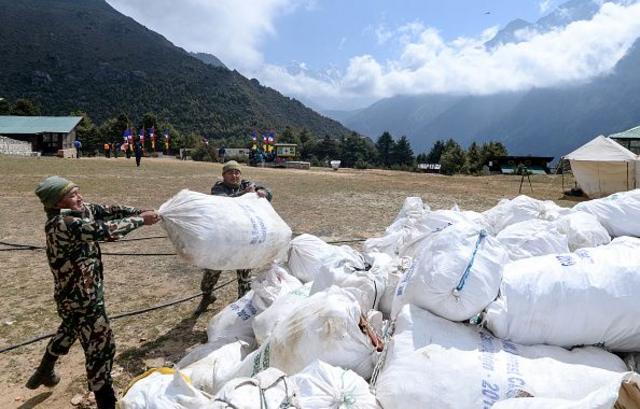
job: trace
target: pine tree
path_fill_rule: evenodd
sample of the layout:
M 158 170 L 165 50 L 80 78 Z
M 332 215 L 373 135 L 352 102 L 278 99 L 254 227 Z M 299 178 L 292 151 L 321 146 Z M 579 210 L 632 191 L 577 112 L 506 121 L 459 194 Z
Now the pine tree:
M 444 146 L 444 150 L 440 158 L 441 172 L 448 175 L 451 175 L 465 171 L 467 170 L 466 156 L 464 151 L 459 144 L 452 139 L 449 139 Z
M 393 164 L 398 166 L 405 167 L 413 166 L 414 158 L 414 154 L 409 141 L 406 136 L 402 136 L 398 142 L 394 146 L 392 152 L 392 158 Z
M 434 144 L 429 152 L 426 157 L 426 162 L 428 163 L 437 164 L 435 163 L 440 163 L 440 159 L 445 147 L 445 143 L 441 140 L 437 140 Z
M 377 151 L 378 160 L 381 166 L 387 168 L 392 165 L 392 154 L 396 144 L 393 138 L 389 132 L 385 131 L 378 139 L 375 146 Z

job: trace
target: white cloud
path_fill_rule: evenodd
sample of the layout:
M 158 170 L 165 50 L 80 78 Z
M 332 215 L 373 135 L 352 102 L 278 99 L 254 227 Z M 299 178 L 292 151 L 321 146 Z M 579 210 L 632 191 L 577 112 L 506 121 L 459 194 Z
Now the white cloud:
M 561 85 L 589 80 L 596 76 L 609 73 L 640 35 L 640 4 L 635 0 L 626 6 L 605 3 L 592 20 L 575 22 L 564 28 L 545 33 L 526 31 L 517 34 L 522 41 L 488 50 L 482 45 L 496 34 L 497 28 L 492 26 L 474 38 L 462 37 L 448 42 L 433 28 L 416 21 L 393 29 L 385 26 L 371 27 L 364 31 L 389 47 L 398 47 L 397 57 L 381 62 L 371 55 L 352 56 L 343 70 L 332 66 L 321 73 L 303 65 L 294 71 L 265 62 L 260 49 L 266 38 L 277 35 L 274 24 L 275 19 L 300 7 L 318 7 L 313 0 L 247 0 L 240 2 L 232 0 L 184 0 L 178 10 L 170 0 L 156 0 L 152 7 L 142 7 L 146 0 L 107 0 L 114 6 L 157 31 L 164 33 L 171 41 L 189 50 L 209 52 L 219 57 L 227 66 L 237 69 L 248 77 L 253 77 L 287 95 L 328 108 L 347 108 L 372 102 L 379 98 L 402 94 L 435 93 L 460 93 L 483 94 Z M 346 42 L 342 39 L 339 48 Z
M 555 0 L 543 0 L 539 2 L 538 6 L 541 14 L 545 14 L 552 8 L 554 1 Z
M 434 28 L 425 28 L 416 40 L 404 45 L 398 58 L 392 61 L 378 61 L 370 55 L 353 57 L 341 77 L 329 82 L 323 82 L 314 100 L 329 106 L 340 104 L 352 98 L 367 96 L 370 100 L 402 94 L 437 93 L 487 94 L 499 92 L 522 90 L 538 87 L 547 87 L 587 81 L 596 76 L 609 73 L 640 35 L 640 4 L 635 3 L 626 7 L 607 2 L 592 20 L 575 22 L 564 28 L 542 34 L 530 31 L 519 34 L 528 41 L 512 44 L 507 44 L 492 50 L 485 49 L 483 43 L 495 32 L 495 28 L 487 29 L 479 38 L 459 38 L 447 43 Z M 271 84 L 286 93 L 290 88 L 283 81 Z M 314 90 L 307 88 L 304 97 L 314 98 Z
M 245 0 L 241 1 L 229 0 L 182 0 L 178 3 L 172 0 L 156 0 L 152 2 L 145 0 L 107 0 L 109 4 L 124 14 L 128 15 L 155 31 L 162 33 L 173 43 L 190 51 L 208 52 L 215 55 L 227 65 L 242 71 L 255 68 L 263 63 L 264 57 L 260 50 L 263 42 L 269 37 L 277 34 L 273 23 L 277 17 L 292 12 L 298 7 L 310 9 L 316 7 L 316 0 Z

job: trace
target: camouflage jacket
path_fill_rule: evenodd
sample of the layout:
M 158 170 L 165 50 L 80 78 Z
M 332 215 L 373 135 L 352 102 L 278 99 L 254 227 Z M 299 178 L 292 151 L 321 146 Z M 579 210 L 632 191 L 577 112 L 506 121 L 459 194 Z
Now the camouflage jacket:
M 212 186 L 211 193 L 212 195 L 232 197 L 238 197 L 243 195 L 247 192 L 244 191 L 246 187 L 254 183 L 248 180 L 243 179 L 237 187 L 230 186 L 226 184 L 222 181 L 218 181 Z M 266 199 L 271 202 L 272 196 L 271 190 L 266 187 L 255 183 L 255 191 L 262 190 L 266 192 Z
M 97 241 L 109 241 L 116 240 L 144 224 L 143 218 L 138 216 L 142 211 L 136 208 L 120 206 L 104 206 L 85 203 L 85 209 L 81 211 L 54 211 L 49 214 L 45 227 L 48 261 L 54 277 L 54 298 L 60 310 L 66 311 L 96 308 L 104 305 L 103 270 L 100 247 Z

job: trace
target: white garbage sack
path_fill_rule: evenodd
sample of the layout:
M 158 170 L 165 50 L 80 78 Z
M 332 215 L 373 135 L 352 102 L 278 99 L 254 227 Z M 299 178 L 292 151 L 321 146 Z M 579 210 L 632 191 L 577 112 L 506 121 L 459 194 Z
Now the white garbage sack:
M 120 401 L 120 405 L 121 409 L 199 409 L 210 403 L 210 399 L 207 395 L 193 387 L 184 377 L 180 372 L 167 368 L 161 368 L 148 371 L 143 378 L 135 382 L 126 392 Z
M 255 341 L 252 326 L 252 322 L 256 315 L 268 308 L 276 299 L 302 286 L 299 280 L 289 274 L 281 267 L 276 264 L 272 265 L 256 275 L 252 282 L 250 291 L 238 300 L 228 305 L 211 319 L 208 325 L 207 334 L 209 343 L 229 343 L 241 340 L 251 344 Z
M 562 216 L 554 222 L 560 232 L 566 235 L 568 239 L 569 250 L 572 252 L 580 248 L 587 248 L 610 244 L 611 238 L 606 230 L 594 215 L 583 211 L 572 211 L 572 212 Z
M 254 194 L 248 194 L 235 198 L 208 195 L 184 189 L 163 204 L 158 211 L 162 218 L 164 227 L 178 254 L 190 263 L 199 267 L 217 270 L 248 269 L 261 267 L 275 260 L 284 258 L 291 238 L 291 230 L 275 211 L 269 201 Z
M 203 352 L 208 349 L 209 353 L 199 360 L 185 365 L 189 358 L 189 356 L 185 357 L 187 361 L 181 361 L 176 365 L 181 371 L 185 375 L 190 379 L 192 385 L 198 389 L 213 395 L 229 380 L 237 370 L 242 361 L 249 352 L 249 345 L 241 341 L 232 342 L 215 349 L 211 348 L 212 344 L 204 344 L 199 346 L 199 352 Z
M 377 309 L 382 296 L 385 290 L 386 278 L 383 274 L 375 275 L 376 272 L 383 273 L 379 270 L 370 271 L 357 270 L 349 266 L 343 266 L 339 267 L 325 267 L 321 268 L 312 285 L 310 294 L 314 294 L 323 291 L 332 286 L 337 286 L 351 293 L 358 301 L 362 310 Z
M 295 385 L 282 371 L 274 368 L 269 368 L 250 378 L 237 378 L 227 382 L 213 399 L 212 403 L 201 409 L 256 409 L 301 408 L 297 402 L 297 393 Z
M 289 374 L 295 374 L 315 360 L 322 360 L 330 364 L 353 370 L 365 378 L 369 378 L 372 373 L 376 352 L 370 337 L 364 334 L 359 328 L 362 312 L 359 304 L 353 295 L 338 287 L 332 287 L 306 299 L 294 310 L 285 317 L 273 328 L 270 336 L 259 349 L 246 357 L 235 377 L 251 376 L 268 367 L 275 367 Z
M 349 246 L 337 246 L 331 245 L 312 235 L 308 234 L 303 234 L 291 240 L 289 252 L 288 265 L 292 275 L 298 278 L 304 283 L 314 280 L 320 269 L 324 266 L 330 267 L 335 266 L 350 265 L 360 269 L 364 269 L 364 262 L 361 255 Z
M 355 372 L 330 365 L 320 361 L 315 361 L 297 374 L 289 378 L 296 385 L 298 392 L 298 401 L 301 407 L 307 409 L 379 409 L 375 396 L 371 393 L 368 383 Z
M 258 345 L 262 345 L 270 335 L 272 330 L 276 327 L 279 322 L 300 305 L 303 301 L 309 297 L 311 288 L 313 282 L 309 282 L 278 298 L 273 302 L 271 306 L 255 317 L 252 323 L 253 331 Z
M 617 356 L 595 347 L 577 348 L 571 351 L 558 347 L 544 345 L 524 346 L 496 338 L 479 327 L 448 321 L 412 305 L 406 305 L 397 317 L 395 333 L 388 346 L 388 353 L 382 370 L 377 380 L 375 394 L 383 409 L 396 409 L 432 407 L 442 409 L 466 409 L 489 408 L 498 401 L 517 396 L 534 396 L 543 398 L 566 399 L 574 400 L 583 398 L 593 391 L 619 378 L 621 373 L 626 372 L 624 364 Z
M 626 237 L 614 239 L 609 245 L 558 255 L 550 255 L 521 260 L 507 264 L 505 270 L 499 298 L 488 306 L 485 318 L 489 329 L 498 337 L 525 344 L 537 344 L 542 343 L 567 347 L 579 345 L 602 345 L 612 351 L 640 351 L 640 269 L 640 239 Z
M 453 321 L 465 321 L 480 313 L 497 296 L 502 276 L 503 265 L 509 261 L 508 256 L 503 247 L 496 239 L 474 225 L 460 223 L 449 227 L 434 235 L 425 243 L 398 285 L 393 303 L 392 316 L 396 315 L 404 304 L 414 304 L 431 311 L 436 314 Z
M 372 238 L 365 241 L 363 247 L 364 252 L 369 253 L 378 252 L 387 254 L 391 256 L 399 255 L 400 250 L 406 243 L 410 243 L 414 241 L 416 236 L 421 236 L 422 234 L 416 225 L 418 220 L 426 213 L 430 211 L 428 205 L 425 205 L 420 197 L 407 197 L 400 211 L 393 222 L 385 231 L 384 237 Z
M 411 264 L 411 260 L 407 258 L 400 259 L 396 257 L 392 257 L 385 253 L 378 253 L 377 252 L 367 254 L 368 261 L 371 265 L 370 272 L 376 276 L 385 278 L 384 289 L 377 308 L 387 317 L 391 315 L 392 304 L 397 286 L 402 276 Z
M 582 399 L 574 400 L 530 397 L 513 398 L 497 402 L 491 409 L 615 409 L 623 409 L 640 408 L 640 375 L 632 372 L 628 372 L 620 375 L 620 379 L 613 380 L 606 385 L 594 391 Z M 557 385 L 561 388 L 565 385 Z
M 497 234 L 496 238 L 506 249 L 511 260 L 515 260 L 537 256 L 550 254 L 565 253 L 569 252 L 568 239 L 567 235 L 561 233 L 553 222 L 537 219 L 533 219 L 513 224 L 508 226 Z
M 562 208 L 551 201 L 543 201 L 523 195 L 521 195 L 511 200 L 505 199 L 501 200 L 497 205 L 483 213 L 488 223 L 491 227 L 492 234 L 497 234 L 509 225 L 533 219 L 539 219 L 551 221 L 556 219 L 562 215 L 568 213 L 571 209 Z
M 584 211 L 592 214 L 597 217 L 598 221 L 604 226 L 612 237 L 629 236 L 640 237 L 640 189 L 631 190 L 631 191 L 616 193 L 604 198 L 591 200 L 579 203 L 572 208 L 575 210 Z

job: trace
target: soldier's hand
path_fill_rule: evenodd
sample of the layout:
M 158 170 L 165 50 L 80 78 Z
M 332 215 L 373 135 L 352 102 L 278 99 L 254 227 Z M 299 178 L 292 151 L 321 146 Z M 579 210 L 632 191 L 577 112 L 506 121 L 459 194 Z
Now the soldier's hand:
M 256 192 L 255 187 L 256 186 L 252 184 L 248 186 L 247 186 L 244 191 L 248 193 L 252 192 Z
M 256 191 L 257 195 L 262 198 L 266 198 L 267 196 L 267 192 L 265 190 L 261 189 L 260 189 Z
M 141 212 L 140 217 L 142 217 L 144 221 L 144 225 L 152 225 L 158 222 L 161 218 L 159 214 L 154 210 L 148 210 L 148 211 Z

